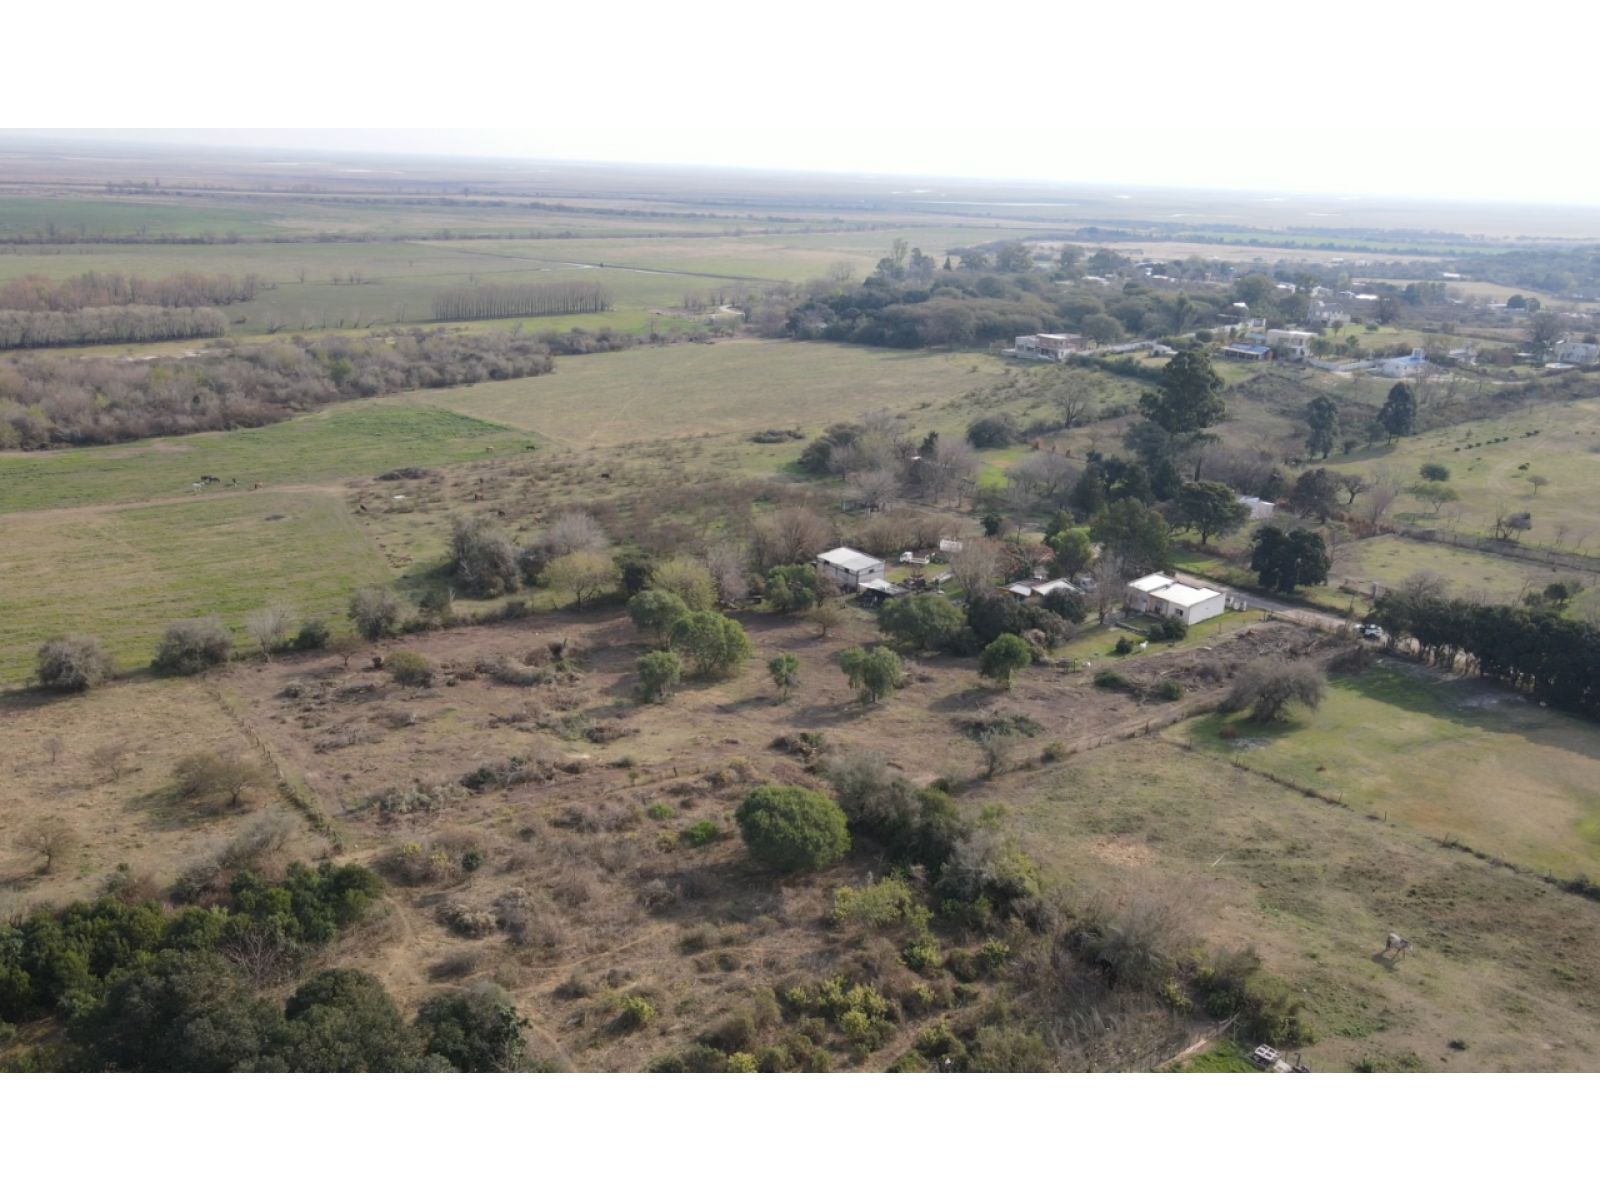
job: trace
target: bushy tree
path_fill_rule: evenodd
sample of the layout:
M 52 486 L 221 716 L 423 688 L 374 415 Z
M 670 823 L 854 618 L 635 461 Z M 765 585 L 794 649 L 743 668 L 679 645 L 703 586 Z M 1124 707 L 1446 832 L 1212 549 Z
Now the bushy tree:
M 840 654 L 840 665 L 849 683 L 864 704 L 875 704 L 890 695 L 901 683 L 903 676 L 903 665 L 899 655 L 887 647 L 880 646 L 869 650 L 853 647 Z
M 1414 435 L 1417 406 L 1414 392 L 1408 383 L 1402 381 L 1393 386 L 1378 414 L 1378 422 L 1391 442 L 1398 437 Z
M 314 651 L 328 648 L 334 637 L 326 622 L 321 617 L 310 617 L 302 623 L 293 640 L 293 648 L 298 651 Z
M 364 971 L 335 967 L 312 976 L 291 995 L 285 1006 L 281 1056 L 290 1071 L 327 1073 L 400 1072 L 417 1069 L 421 1039 L 407 1024 L 379 980 Z
M 1114 502 L 1101 511 L 1091 526 L 1091 536 L 1105 547 L 1106 551 L 1120 559 L 1128 572 L 1137 575 L 1161 569 L 1171 561 L 1168 524 L 1160 514 L 1139 500 L 1123 499 Z
M 532 584 L 537 582 L 551 561 L 579 552 L 603 554 L 610 550 L 611 541 L 597 520 L 589 513 L 578 510 L 570 510 L 555 515 L 548 524 L 531 535 L 526 546 L 518 553 L 518 564 L 525 582 Z
M 405 620 L 405 607 L 400 597 L 393 589 L 383 586 L 367 586 L 358 589 L 353 595 L 348 608 L 348 614 L 358 634 L 369 642 L 375 642 L 392 636 L 399 631 Z
M 1320 467 L 1302 473 L 1296 480 L 1288 500 L 1288 507 L 1305 518 L 1325 522 L 1340 509 L 1339 494 L 1341 487 L 1341 476 Z
M 750 854 L 762 864 L 785 873 L 818 869 L 837 863 L 851 849 L 845 814 L 838 804 L 821 793 L 798 787 L 770 785 L 751 790 L 734 815 Z
M 1226 407 L 1221 395 L 1223 381 L 1212 366 L 1208 354 L 1202 350 L 1181 350 L 1171 358 L 1163 368 L 1159 391 L 1143 393 L 1138 402 L 1141 414 L 1171 435 L 1195 434 L 1224 419 L 1226 415 Z
M 682 674 L 682 660 L 678 654 L 668 650 L 657 650 L 639 657 L 637 665 L 639 678 L 638 691 L 642 701 L 654 703 L 664 702 L 678 687 Z
M 159 674 L 192 675 L 227 662 L 232 652 L 232 639 L 217 616 L 176 621 L 169 626 L 158 645 L 151 668 Z
M 670 644 L 687 659 L 697 676 L 729 676 L 737 673 L 752 652 L 750 643 L 741 625 L 736 621 L 713 612 L 690 612 L 676 621 L 670 631 Z
M 1331 565 L 1325 542 L 1321 535 L 1309 530 L 1297 529 L 1287 533 L 1273 526 L 1262 526 L 1252 537 L 1251 569 L 1256 572 L 1261 586 L 1271 591 L 1292 592 L 1297 586 L 1311 586 L 1325 582 Z
M 984 647 L 979 659 L 980 676 L 996 681 L 1002 688 L 1009 690 L 1014 673 L 1024 668 L 1032 662 L 1032 650 L 1024 639 L 1014 634 L 1007 633 L 1001 635 Z
M 1177 495 L 1177 509 L 1183 524 L 1199 533 L 1202 545 L 1206 544 L 1211 536 L 1225 536 L 1243 527 L 1249 516 L 1249 509 L 1237 500 L 1231 488 L 1219 482 L 1185 482 Z
M 787 699 L 798 682 L 800 662 L 794 654 L 784 653 L 776 656 L 767 662 L 768 670 L 781 698 Z
M 421 1007 L 414 1023 L 426 1053 L 444 1060 L 462 1072 L 514 1072 L 528 1065 L 524 1033 L 529 1021 L 520 1016 L 509 994 L 493 983 L 484 983 L 426 1001 Z
M 1442 483 L 1448 481 L 1450 477 L 1450 469 L 1441 463 L 1429 462 L 1421 465 L 1419 472 L 1423 479 L 1430 482 L 1438 482 Z
M 396 682 L 409 687 L 429 687 L 435 682 L 436 671 L 432 663 L 424 656 L 417 652 L 406 650 L 399 650 L 388 655 L 384 660 L 384 667 Z
M 517 590 L 519 579 L 517 550 L 508 533 L 493 519 L 485 516 L 472 516 L 453 521 L 450 543 L 450 568 L 462 590 L 467 594 L 482 597 L 494 597 Z
M 815 607 L 823 597 L 826 583 L 815 567 L 808 565 L 788 565 L 771 568 L 765 577 L 764 594 L 769 605 L 773 611 L 785 614 L 803 613 Z
M 1015 418 L 1006 412 L 978 418 L 968 425 L 966 436 L 971 445 L 979 449 L 1008 447 L 1021 437 Z
M 1264 662 L 1250 665 L 1237 677 L 1223 705 L 1225 711 L 1240 711 L 1248 708 L 1252 720 L 1265 723 L 1286 719 L 1290 706 L 1296 703 L 1313 710 L 1320 705 L 1324 692 L 1323 678 L 1316 668 L 1305 662 Z
M 630 599 L 627 606 L 630 617 L 637 628 L 656 637 L 659 643 L 665 645 L 676 622 L 688 614 L 689 608 L 679 596 L 672 592 L 652 587 L 638 593 Z
M 1060 530 L 1049 538 L 1047 543 L 1055 554 L 1057 570 L 1065 577 L 1074 578 L 1086 571 L 1092 562 L 1094 555 L 1093 545 L 1087 529 L 1073 527 Z
M 1324 395 L 1313 397 L 1308 406 L 1306 419 L 1309 429 L 1306 445 L 1308 453 L 1326 459 L 1336 444 L 1339 436 L 1340 422 L 1338 407 L 1332 399 Z
M 928 591 L 888 601 L 880 610 L 879 627 L 889 637 L 903 647 L 914 650 L 936 650 L 945 646 L 958 634 L 965 624 L 964 614 L 957 606 L 943 596 Z
M 98 639 L 88 635 L 75 634 L 51 639 L 39 648 L 37 657 L 36 678 L 40 687 L 57 692 L 80 692 L 88 690 L 111 678 L 115 671 L 114 662 L 102 647 Z
M 241 975 L 214 952 L 163 950 L 119 976 L 100 1005 L 71 1027 L 74 1038 L 82 1045 L 87 1066 L 100 1070 L 162 1072 L 229 1072 L 254 1069 L 281 1070 L 285 1065 L 275 1052 L 283 1037 L 282 1015 L 274 1005 L 251 994 Z
M 714 609 L 718 596 L 716 584 L 709 569 L 697 560 L 686 557 L 677 557 L 657 565 L 652 571 L 652 588 L 676 595 L 688 609 L 698 611 Z
M 555 591 L 571 594 L 575 606 L 581 607 L 593 600 L 616 589 L 620 581 L 620 573 L 615 561 L 608 553 L 597 551 L 578 551 L 551 560 L 545 570 L 542 578 L 545 586 Z

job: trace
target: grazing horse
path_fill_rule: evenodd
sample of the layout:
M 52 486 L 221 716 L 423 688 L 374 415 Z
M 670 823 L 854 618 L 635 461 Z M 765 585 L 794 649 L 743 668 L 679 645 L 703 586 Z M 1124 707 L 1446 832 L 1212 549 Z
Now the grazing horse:
M 1391 932 L 1387 934 L 1385 949 L 1380 953 L 1385 954 L 1393 952 L 1396 960 L 1402 957 L 1412 948 L 1412 944 L 1405 938 L 1395 933 Z

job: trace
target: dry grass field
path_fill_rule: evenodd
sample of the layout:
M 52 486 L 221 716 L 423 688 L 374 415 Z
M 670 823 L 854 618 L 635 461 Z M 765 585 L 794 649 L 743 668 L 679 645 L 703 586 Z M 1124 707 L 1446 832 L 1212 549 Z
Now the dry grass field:
M 1309 1007 L 1320 1037 L 1303 1052 L 1315 1069 L 1576 1069 L 1600 1066 L 1600 1028 L 1590 998 L 1600 977 L 1595 904 L 1424 838 L 1396 811 L 1385 821 L 1315 800 L 1167 740 L 1160 724 L 1214 698 L 1234 663 L 1306 650 L 1314 636 L 1278 622 L 1251 625 L 1118 667 L 1133 678 L 1187 680 L 1185 702 L 1145 704 L 1092 686 L 1090 674 L 1036 666 L 1005 693 L 979 682 L 970 660 L 916 660 L 902 692 L 870 709 L 852 700 L 835 657 L 873 632 L 863 613 L 825 640 L 791 619 L 745 617 L 756 658 L 737 680 L 688 685 L 665 705 L 639 705 L 632 696 L 637 634 L 613 612 L 559 614 L 405 639 L 440 669 L 436 687 L 402 687 L 365 664 L 312 655 L 236 667 L 203 682 L 121 684 L 81 699 L 11 708 L 36 745 L 48 725 L 67 743 L 55 768 L 39 748 L 5 785 L 18 815 L 64 809 L 84 823 L 89 847 L 71 869 L 43 877 L 14 857 L 6 890 L 13 904 L 92 893 L 118 861 L 160 886 L 277 809 L 268 797 L 249 815 L 198 818 L 161 799 L 175 756 L 199 748 L 242 746 L 246 730 L 331 819 L 341 849 L 390 878 L 388 910 L 338 946 L 338 963 L 374 971 L 408 1009 L 447 980 L 495 979 L 518 999 L 536 1055 L 577 1069 L 636 1070 L 762 1003 L 763 991 L 864 971 L 905 1013 L 888 1037 L 866 1050 L 825 1034 L 837 1067 L 888 1068 L 928 1026 L 990 1011 L 993 982 L 925 992 L 885 937 L 828 921 L 836 887 L 865 885 L 878 862 L 867 850 L 817 874 L 783 882 L 751 866 L 730 817 L 758 780 L 817 786 L 796 734 L 819 736 L 825 752 L 876 751 L 919 781 L 946 778 L 965 812 L 1011 833 L 1069 905 L 1157 906 L 1194 945 L 1253 945 Z M 1034 718 L 1042 731 L 1019 741 L 1009 767 L 990 780 L 964 723 L 1001 714 Z M 122 728 L 140 747 L 137 769 L 113 785 L 88 773 L 83 758 L 108 728 Z M 781 650 L 801 658 L 800 689 L 787 703 L 775 698 L 759 664 Z M 1373 959 L 1391 927 L 1413 938 L 1418 951 L 1393 967 Z M 328 844 L 302 827 L 281 853 L 325 853 Z M 634 999 L 649 1004 L 653 1017 L 635 1028 L 618 1015 Z

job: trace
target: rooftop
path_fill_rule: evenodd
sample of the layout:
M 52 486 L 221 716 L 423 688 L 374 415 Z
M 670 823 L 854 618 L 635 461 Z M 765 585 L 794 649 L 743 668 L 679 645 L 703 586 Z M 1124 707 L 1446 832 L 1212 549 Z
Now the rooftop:
M 856 572 L 884 566 L 883 561 L 848 547 L 839 547 L 820 554 L 818 560 L 841 569 Z

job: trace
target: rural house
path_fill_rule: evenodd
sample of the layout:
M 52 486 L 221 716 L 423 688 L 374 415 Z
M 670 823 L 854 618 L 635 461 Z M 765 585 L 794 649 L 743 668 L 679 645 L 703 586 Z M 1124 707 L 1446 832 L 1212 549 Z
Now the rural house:
M 815 564 L 820 573 L 833 581 L 843 590 L 856 591 L 870 581 L 885 581 L 886 565 L 884 561 L 870 556 L 849 547 L 838 547 L 818 555 Z
M 1280 360 L 1291 361 L 1300 361 L 1310 356 L 1310 346 L 1316 335 L 1307 331 L 1287 329 L 1269 330 L 1266 334 L 1266 341 Z
M 1129 611 L 1162 617 L 1175 616 L 1190 626 L 1223 614 L 1226 604 L 1224 593 L 1208 588 L 1199 588 L 1180 583 L 1169 576 L 1157 573 L 1135 580 L 1127 585 L 1126 604 Z
M 1554 347 L 1555 360 L 1559 362 L 1576 365 L 1592 365 L 1600 361 L 1600 344 L 1578 341 L 1563 340 L 1557 342 Z

